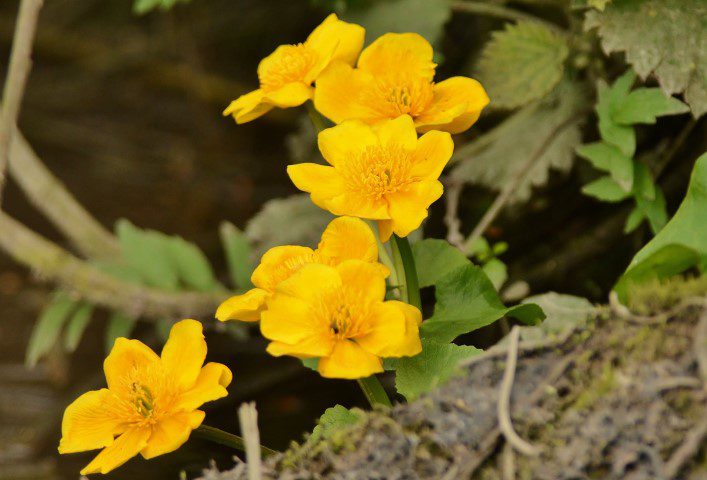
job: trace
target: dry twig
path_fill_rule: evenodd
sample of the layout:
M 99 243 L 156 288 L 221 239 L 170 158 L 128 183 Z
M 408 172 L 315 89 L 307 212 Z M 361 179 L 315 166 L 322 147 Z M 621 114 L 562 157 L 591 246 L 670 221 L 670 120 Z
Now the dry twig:
M 0 201 L 1 199 L 11 141 L 15 131 L 21 104 L 32 63 L 31 54 L 39 13 L 43 4 L 43 0 L 22 0 L 15 29 L 11 54 L 10 55 L 9 68 L 4 87 L 2 101 L 2 113 L 0 119 Z
M 254 403 L 251 402 L 242 404 L 238 412 L 242 435 L 245 441 L 245 449 L 247 465 L 248 480 L 261 480 L 262 476 L 262 469 L 260 443 L 259 432 L 257 421 L 257 411 Z

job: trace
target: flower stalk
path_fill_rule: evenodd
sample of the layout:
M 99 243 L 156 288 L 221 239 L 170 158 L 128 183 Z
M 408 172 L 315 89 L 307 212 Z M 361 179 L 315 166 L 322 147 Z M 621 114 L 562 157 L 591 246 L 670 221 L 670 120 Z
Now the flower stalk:
M 390 408 L 392 404 L 381 383 L 375 375 L 372 375 L 368 377 L 359 379 L 357 381 L 361 389 L 372 407 L 378 405 L 382 405 Z
M 240 451 L 245 451 L 245 442 L 242 437 L 226 432 L 217 428 L 205 425 L 200 425 L 194 432 L 195 436 L 222 445 L 233 448 Z M 277 451 L 261 445 L 261 451 L 264 456 L 269 456 L 278 453 Z
M 411 247 L 407 237 L 401 237 L 393 234 L 391 243 L 394 263 L 401 288 L 401 296 L 403 301 L 421 310 L 421 300 L 417 273 Z

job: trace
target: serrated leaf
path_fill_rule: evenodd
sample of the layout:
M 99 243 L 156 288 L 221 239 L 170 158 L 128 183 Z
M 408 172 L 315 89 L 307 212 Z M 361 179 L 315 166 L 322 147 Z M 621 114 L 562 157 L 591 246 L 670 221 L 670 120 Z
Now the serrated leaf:
M 234 286 L 239 289 L 245 290 L 252 287 L 252 283 L 250 279 L 255 266 L 252 258 L 252 249 L 249 241 L 244 234 L 236 226 L 229 222 L 224 222 L 220 224 L 219 233 L 222 245 L 226 258 L 229 269 L 229 273 Z
M 563 82 L 549 98 L 537 107 L 528 106 L 507 119 L 499 126 L 492 142 L 481 152 L 466 156 L 464 146 L 458 148 L 454 157 L 459 163 L 451 172 L 452 178 L 459 182 L 479 184 L 494 190 L 501 190 L 510 183 L 514 182 L 516 176 L 522 173 L 523 179 L 511 196 L 510 202 L 524 202 L 530 197 L 533 186 L 543 185 L 548 181 L 550 169 L 562 172 L 569 171 L 575 159 L 574 150 L 581 142 L 580 122 L 567 124 L 587 104 L 582 88 L 569 82 Z M 529 160 L 549 139 L 546 148 L 532 165 L 526 168 Z
M 537 22 L 521 21 L 516 24 L 507 23 L 504 30 L 493 32 L 491 40 L 487 43 L 478 66 L 479 81 L 486 86 L 493 105 L 503 108 L 514 108 L 544 97 L 555 88 L 562 78 L 565 60 L 568 56 L 569 50 L 564 39 L 545 26 Z
M 656 123 L 656 117 L 684 113 L 689 111 L 689 107 L 675 98 L 667 96 L 658 88 L 641 88 L 633 91 L 615 106 L 612 117 L 615 122 L 622 125 L 643 124 L 651 124 Z
M 111 313 L 109 318 L 104 336 L 104 343 L 106 352 L 110 352 L 114 344 L 116 339 L 121 337 L 130 338 L 130 335 L 137 321 L 136 318 L 129 316 L 122 312 L 116 311 Z
M 444 240 L 436 239 L 424 239 L 413 244 L 412 248 L 420 287 L 426 287 L 434 285 L 437 281 L 448 273 L 459 267 L 471 263 L 461 251 Z
M 631 87 L 635 80 L 635 75 L 632 70 L 628 70 L 625 74 L 618 78 L 610 88 L 602 79 L 597 83 L 597 103 L 595 108 L 599 119 L 598 125 L 601 137 L 605 142 L 618 148 L 626 157 L 633 157 L 636 146 L 635 132 L 632 127 L 620 124 L 615 121 L 613 117 L 618 104 L 624 101 L 628 96 Z
M 653 239 L 634 256 L 628 268 L 614 288 L 623 302 L 627 294 L 627 285 L 630 281 L 636 283 L 636 276 L 640 280 L 646 276 L 640 269 L 657 270 L 652 265 L 656 264 L 660 265 L 663 272 L 668 272 L 672 275 L 679 273 L 698 263 L 703 271 L 707 266 L 707 201 L 707 152 L 697 159 L 685 197 L 675 214 Z M 694 257 L 679 249 L 672 251 L 675 255 L 675 260 L 672 264 L 670 250 L 662 251 L 673 245 L 694 251 Z M 688 260 L 692 258 L 692 265 Z M 636 275 L 637 268 L 640 275 Z
M 690 107 L 694 116 L 698 117 L 707 111 L 707 51 L 704 32 L 707 21 L 707 3 L 702 0 L 615 0 L 602 12 L 589 10 L 586 14 L 585 29 L 597 28 L 602 47 L 607 54 L 618 51 L 625 52 L 627 61 L 643 79 L 654 73 L 665 95 L 684 92 L 686 102 Z
M 401 33 L 412 32 L 420 34 L 431 43 L 437 43 L 443 32 L 444 25 L 450 18 L 452 0 L 364 0 L 346 10 L 342 16 L 344 20 L 362 25 L 366 30 L 366 40 L 368 44 L 388 32 Z
M 604 176 L 586 185 L 582 188 L 582 192 L 585 194 L 606 202 L 619 202 L 631 196 L 631 193 L 624 190 L 622 188 L 615 180 L 608 176 Z
M 249 221 L 245 229 L 245 235 L 255 246 L 256 256 L 260 257 L 267 249 L 280 245 L 302 245 L 316 247 L 322 232 L 334 216 L 313 204 L 310 199 L 308 194 L 297 194 L 289 197 L 276 199 L 266 202 L 260 212 Z
M 58 340 L 63 327 L 76 307 L 78 302 L 72 300 L 66 293 L 58 292 L 53 297 L 49 304 L 44 308 L 33 328 L 27 348 L 25 362 L 27 366 L 31 368 L 35 366 L 39 360 L 51 350 Z
M 86 303 L 81 303 L 71 316 L 64 331 L 64 349 L 70 353 L 75 351 L 78 346 L 89 323 L 94 309 L 93 305 Z
M 550 336 L 560 334 L 571 328 L 583 325 L 596 310 L 593 304 L 585 298 L 553 292 L 528 297 L 523 302 L 531 302 L 540 306 L 547 317 L 539 326 L 521 327 L 521 339 L 525 341 L 535 341 L 544 339 Z
M 634 170 L 633 159 L 624 155 L 617 147 L 603 142 L 596 142 L 579 146 L 576 151 L 579 156 L 591 162 L 594 167 L 603 171 L 609 172 L 611 176 L 625 192 L 631 192 L 633 185 Z
M 206 256 L 196 245 L 177 236 L 171 236 L 164 239 L 169 254 L 178 274 L 180 281 L 189 288 L 204 292 L 212 291 L 220 287 L 215 277 L 211 266 Z
M 116 230 L 123 256 L 128 265 L 138 272 L 146 285 L 171 290 L 176 290 L 179 284 L 179 271 L 169 251 L 169 237 L 154 231 L 143 231 L 125 219 L 117 221 Z
M 493 285 L 481 268 L 470 264 L 457 268 L 440 279 L 436 285 L 436 303 L 433 316 L 422 324 L 420 330 L 422 338 L 443 343 L 450 342 L 458 336 L 488 325 L 504 316 L 511 316 L 525 323 L 536 324 L 544 318 L 542 311 L 537 305 L 529 304 L 518 305 L 513 307 L 505 307 L 501 301 Z
M 361 420 L 362 416 L 360 413 L 350 410 L 340 405 L 336 405 L 333 407 L 327 408 L 320 418 L 307 441 L 307 446 L 312 446 L 323 440 L 330 438 L 337 432 L 357 424 Z
M 423 348 L 421 353 L 413 357 L 405 357 L 397 359 L 392 359 L 391 366 L 396 372 L 396 390 L 409 401 L 413 400 L 422 394 L 430 392 L 454 376 L 460 373 L 459 362 L 465 359 L 483 353 L 480 349 L 469 346 L 463 346 L 447 343 L 441 343 L 423 339 Z

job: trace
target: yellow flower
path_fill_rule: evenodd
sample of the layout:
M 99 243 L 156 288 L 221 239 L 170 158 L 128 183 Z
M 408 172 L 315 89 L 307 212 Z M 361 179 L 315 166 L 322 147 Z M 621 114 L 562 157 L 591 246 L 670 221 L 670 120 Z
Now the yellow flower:
M 312 32 L 304 43 L 280 46 L 270 55 L 261 61 L 257 70 L 260 88 L 236 99 L 223 111 L 224 115 L 232 115 L 238 124 L 251 121 L 263 115 L 275 107 L 284 108 L 299 106 L 313 97 L 314 90 L 312 84 L 326 67 L 333 61 L 339 61 L 344 64 L 354 64 L 363 45 L 365 30 L 361 26 L 340 21 L 335 14 L 331 14 Z
M 314 101 L 317 110 L 337 124 L 347 120 L 360 120 L 366 123 L 375 124 L 385 119 L 391 119 L 407 113 L 414 119 L 417 130 L 422 133 L 433 130 L 441 130 L 457 134 L 468 129 L 478 118 L 482 109 L 489 103 L 489 98 L 480 83 L 470 78 L 458 76 L 437 83 L 433 82 L 436 66 L 433 62 L 433 48 L 421 35 L 410 33 L 389 33 L 380 37 L 362 52 L 356 70 L 347 64 L 339 62 L 332 63 L 318 78 Z
M 375 126 L 370 126 L 359 121 L 350 121 L 321 132 L 318 137 L 319 149 L 330 166 L 307 163 L 289 166 L 287 172 L 298 189 L 311 193 L 312 202 L 336 215 L 348 215 L 377 220 L 382 241 L 387 241 L 393 231 L 400 236 L 405 236 L 419 227 L 426 216 L 428 207 L 442 195 L 443 187 L 438 178 L 452 154 L 453 143 L 449 133 L 437 131 L 428 132 L 418 140 L 412 118 L 406 114 L 393 120 L 387 120 Z
M 266 350 L 274 356 L 289 355 L 301 358 L 319 358 L 318 371 L 324 377 L 353 379 L 366 377 L 383 371 L 381 358 L 417 355 L 421 350 L 419 331 L 421 313 L 417 308 L 399 301 L 384 301 L 386 291 L 385 276 L 374 264 L 357 260 L 347 260 L 336 266 L 313 264 L 307 265 L 277 286 L 276 292 L 268 302 L 268 309 L 262 314 L 261 329 L 262 335 L 272 341 Z
M 203 403 L 227 396 L 226 388 L 232 380 L 232 374 L 226 366 L 216 363 L 209 363 L 202 367 L 207 351 L 201 324 L 194 320 L 184 320 L 174 324 L 160 357 L 140 341 L 118 338 L 103 365 L 108 387 L 85 393 L 68 406 L 64 414 L 59 452 L 63 454 L 105 448 L 81 471 L 82 475 L 93 473 L 108 473 L 139 453 L 147 459 L 173 451 L 186 442 L 192 430 L 200 426 L 205 414 L 198 409 Z
M 378 248 L 374 234 L 365 222 L 357 218 L 341 217 L 333 220 L 324 231 L 317 249 L 300 246 L 280 246 L 272 248 L 264 254 L 259 265 L 252 274 L 251 281 L 257 287 L 243 294 L 232 297 L 220 305 L 215 316 L 222 321 L 230 320 L 253 321 L 260 321 L 261 313 L 266 307 L 266 301 L 274 292 L 278 284 L 288 278 L 306 264 L 315 263 L 336 265 L 347 259 L 357 259 L 374 264 L 386 277 L 389 273 L 386 267 L 378 263 Z

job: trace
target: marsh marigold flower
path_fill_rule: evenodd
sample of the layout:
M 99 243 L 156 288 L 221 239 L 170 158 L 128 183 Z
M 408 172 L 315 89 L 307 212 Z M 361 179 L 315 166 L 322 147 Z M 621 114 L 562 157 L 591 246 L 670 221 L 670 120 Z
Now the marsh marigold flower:
M 186 442 L 192 430 L 202 423 L 205 413 L 197 409 L 204 403 L 225 397 L 233 375 L 226 366 L 216 363 L 209 363 L 202 367 L 207 351 L 201 324 L 194 320 L 184 320 L 174 324 L 160 357 L 140 341 L 118 338 L 104 363 L 104 370 L 108 387 L 85 393 L 68 406 L 64 414 L 59 452 L 63 454 L 104 448 L 83 470 L 80 474 L 106 473 L 118 467 L 139 453 L 147 459 L 173 451 Z
M 289 166 L 288 175 L 299 189 L 310 193 L 314 203 L 336 215 L 347 215 L 377 220 L 382 241 L 386 241 L 393 232 L 402 237 L 417 229 L 427 214 L 427 208 L 443 194 L 443 187 L 438 178 L 453 153 L 453 143 L 449 133 L 437 131 L 428 132 L 418 139 L 412 118 L 406 114 L 393 120 L 388 120 L 374 126 L 357 121 L 349 121 L 321 132 L 318 137 L 319 149 L 330 166 L 307 163 Z
M 336 265 L 347 259 L 356 259 L 372 263 L 386 276 L 389 272 L 386 267 L 378 263 L 378 248 L 374 234 L 366 223 L 357 218 L 347 217 L 338 217 L 331 222 L 324 231 L 317 249 L 300 246 L 280 246 L 272 248 L 263 255 L 261 262 L 252 274 L 251 280 L 255 287 L 244 294 L 232 297 L 220 305 L 215 316 L 222 321 L 231 320 L 258 321 L 269 297 L 273 294 L 278 284 L 288 278 L 303 266 L 312 263 Z
M 441 130 L 453 133 L 459 133 L 468 129 L 478 118 L 482 109 L 489 103 L 489 98 L 479 82 L 470 78 L 458 76 L 437 83 L 433 81 L 436 66 L 433 62 L 433 48 L 421 35 L 410 33 L 389 33 L 380 37 L 362 52 L 356 68 L 342 62 L 334 62 L 318 78 L 314 100 L 317 110 L 336 123 L 354 119 L 373 124 L 405 114 L 412 116 L 418 132 Z
M 375 264 L 358 260 L 347 260 L 335 266 L 316 264 L 306 265 L 288 279 L 280 283 L 262 315 L 261 328 L 262 335 L 272 341 L 266 349 L 273 356 L 289 355 L 301 358 L 319 358 L 318 371 L 324 377 L 353 379 L 366 377 L 383 371 L 381 358 L 417 355 L 421 350 L 419 327 L 422 319 L 419 309 L 399 301 L 384 301 L 386 290 L 385 276 Z
M 304 43 L 280 46 L 270 55 L 261 61 L 257 70 L 260 88 L 236 99 L 223 111 L 224 115 L 232 115 L 238 124 L 256 119 L 275 107 L 284 108 L 299 106 L 313 97 L 314 90 L 312 84 L 320 74 L 331 62 L 336 61 L 346 65 L 354 65 L 363 45 L 365 30 L 361 26 L 340 21 L 335 14 L 331 14 L 312 32 Z

